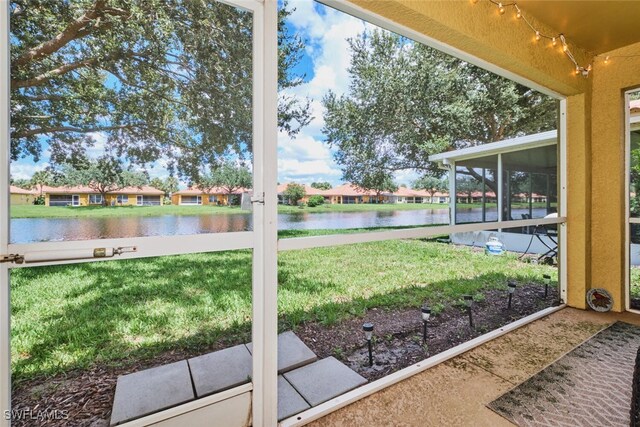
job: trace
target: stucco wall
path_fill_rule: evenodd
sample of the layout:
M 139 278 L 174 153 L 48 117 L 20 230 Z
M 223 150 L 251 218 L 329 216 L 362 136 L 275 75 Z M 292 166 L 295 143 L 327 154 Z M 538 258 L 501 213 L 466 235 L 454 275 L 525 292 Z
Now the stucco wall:
M 624 169 L 625 150 L 624 127 L 624 91 L 633 88 L 640 88 L 640 57 L 630 58 L 614 58 L 618 56 L 640 55 L 640 42 L 605 54 L 613 57 L 609 65 L 599 61 L 594 68 L 592 98 L 593 98 L 591 159 L 592 165 L 591 278 L 593 287 L 602 287 L 610 291 L 615 301 L 614 309 L 618 311 L 624 309 L 625 299 L 625 279 L 627 272 L 625 266 L 625 197 L 624 190 L 625 182 Z

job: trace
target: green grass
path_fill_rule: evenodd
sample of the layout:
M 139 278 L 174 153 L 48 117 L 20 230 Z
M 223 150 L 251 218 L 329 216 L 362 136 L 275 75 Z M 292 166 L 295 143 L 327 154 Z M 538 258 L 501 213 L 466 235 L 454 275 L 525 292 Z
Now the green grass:
M 71 207 L 24 205 L 11 206 L 11 218 L 59 218 L 110 217 L 129 216 L 198 215 L 223 214 L 249 212 L 243 211 L 237 206 L 228 207 L 224 206 L 181 206 L 177 205 L 155 206 L 115 206 L 111 207 L 93 206 Z
M 630 294 L 631 298 L 640 298 L 640 267 L 634 266 L 630 270 Z
M 251 250 L 235 251 L 144 259 L 101 262 L 62 266 L 16 269 L 12 271 L 12 365 L 14 380 L 18 382 L 44 374 L 53 374 L 96 364 L 118 364 L 149 357 L 171 349 L 204 352 L 212 343 L 231 344 L 250 340 L 251 304 Z M 305 321 L 318 321 L 328 325 L 349 317 L 363 315 L 367 309 L 418 306 L 426 299 L 433 307 L 454 302 L 463 294 L 478 294 L 483 289 L 504 287 L 507 279 L 541 282 L 542 273 L 557 274 L 552 267 L 520 263 L 515 256 L 487 257 L 481 252 L 425 240 L 396 240 L 390 241 L 283 252 L 279 254 L 279 285 L 278 308 L 281 329 L 293 328 Z M 319 230 L 311 232 L 288 232 L 288 236 L 331 234 L 337 230 Z

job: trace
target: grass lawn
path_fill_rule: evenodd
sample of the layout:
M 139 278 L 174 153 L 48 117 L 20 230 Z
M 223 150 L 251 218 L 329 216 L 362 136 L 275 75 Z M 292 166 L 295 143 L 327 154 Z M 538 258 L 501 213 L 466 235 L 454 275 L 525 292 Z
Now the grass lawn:
M 214 342 L 232 344 L 249 340 L 251 316 L 251 250 L 234 251 L 133 260 L 98 262 L 64 266 L 17 269 L 12 271 L 12 368 L 15 381 L 86 367 L 96 363 L 117 364 L 125 359 L 152 357 L 170 349 L 205 351 Z M 546 266 L 521 263 L 514 255 L 490 257 L 471 249 L 424 240 L 400 240 L 283 252 L 279 256 L 279 290 L 278 307 L 281 329 L 294 328 L 302 322 L 315 321 L 331 324 L 351 316 L 360 316 L 373 307 L 391 308 L 419 306 L 427 299 L 436 312 L 467 293 L 479 296 L 482 289 L 503 288 L 508 278 L 524 282 L 541 282 L 545 272 L 556 278 L 556 269 Z M 329 234 L 338 230 L 319 230 L 309 234 Z M 300 236 L 306 232 L 290 231 L 284 236 Z
M 640 266 L 632 266 L 630 270 L 630 294 L 631 298 L 640 299 Z
M 11 218 L 47 218 L 100 217 L 136 216 L 191 215 L 202 215 L 236 213 L 247 212 L 242 210 L 237 206 L 230 207 L 222 206 L 181 206 L 177 205 L 155 206 L 115 206 L 111 207 L 93 206 L 71 207 L 24 205 L 11 206 Z

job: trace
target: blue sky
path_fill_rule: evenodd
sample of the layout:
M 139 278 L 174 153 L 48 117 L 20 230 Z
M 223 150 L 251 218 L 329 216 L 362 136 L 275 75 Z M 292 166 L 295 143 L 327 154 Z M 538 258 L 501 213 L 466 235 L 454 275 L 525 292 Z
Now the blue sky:
M 280 132 L 278 140 L 279 147 L 278 178 L 279 182 L 300 182 L 327 181 L 335 185 L 341 182 L 342 172 L 333 160 L 333 153 L 326 143 L 322 130 L 324 124 L 323 115 L 322 98 L 330 89 L 339 95 L 347 92 L 349 85 L 348 69 L 350 57 L 347 39 L 356 36 L 367 28 L 375 28 L 372 25 L 346 14 L 308 0 L 290 0 L 289 7 L 296 9 L 289 17 L 287 24 L 292 32 L 300 34 L 306 42 L 306 49 L 300 62 L 294 71 L 300 74 L 306 74 L 305 83 L 288 91 L 291 95 L 310 99 L 313 121 L 294 138 Z M 36 171 L 48 166 L 46 151 L 42 160 L 36 164 L 31 160 L 25 159 L 12 165 L 11 171 L 13 178 L 28 178 Z M 94 133 L 95 147 L 90 149 L 90 154 L 97 157 L 104 151 L 105 136 Z M 151 176 L 166 176 L 165 162 L 161 160 L 148 169 Z M 416 177 L 414 173 L 398 173 L 396 177 L 398 183 L 408 183 Z

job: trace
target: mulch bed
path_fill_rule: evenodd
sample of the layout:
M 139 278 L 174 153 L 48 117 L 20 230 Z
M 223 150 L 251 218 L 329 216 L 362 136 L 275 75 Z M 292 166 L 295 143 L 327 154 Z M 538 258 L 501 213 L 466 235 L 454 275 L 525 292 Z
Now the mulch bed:
M 472 311 L 475 328 L 470 327 L 468 315 L 465 307 L 458 305 L 447 306 L 440 314 L 431 318 L 428 323 L 427 334 L 427 345 L 423 345 L 421 312 L 419 308 L 395 310 L 372 309 L 362 318 L 348 320 L 327 328 L 317 323 L 307 324 L 295 330 L 296 334 L 321 358 L 334 356 L 369 380 L 373 381 L 498 328 L 548 307 L 557 305 L 558 294 L 555 288 L 550 287 L 547 299 L 543 298 L 544 287 L 536 284 L 519 284 L 512 302 L 511 310 L 507 310 L 507 291 L 489 290 L 484 292 L 485 300 L 481 302 L 475 302 Z M 374 351 L 374 367 L 369 367 L 368 352 L 362 329 L 363 322 L 372 322 L 375 326 Z
M 305 324 L 295 329 L 296 334 L 321 358 L 334 356 L 371 381 L 382 377 L 545 308 L 557 304 L 557 291 L 550 287 L 548 297 L 543 299 L 543 286 L 536 284 L 518 284 L 511 310 L 507 310 L 507 291 L 489 290 L 484 293 L 485 301 L 474 303 L 473 312 L 475 327 L 470 329 L 466 308 L 458 305 L 446 306 L 441 313 L 431 318 L 428 325 L 428 339 L 426 347 L 422 343 L 422 324 L 419 306 L 411 309 L 372 309 L 362 318 L 350 319 L 328 327 L 316 322 Z M 75 370 L 49 377 L 30 380 L 19 384 L 13 389 L 12 408 L 17 414 L 24 410 L 29 414 L 46 414 L 51 418 L 38 420 L 37 426 L 80 426 L 103 427 L 108 425 L 117 376 L 203 354 L 205 352 L 171 351 L 149 360 L 128 363 L 124 360 L 121 366 L 97 366 L 84 370 Z M 373 322 L 375 327 L 374 367 L 368 367 L 368 353 L 362 330 L 362 322 Z M 34 426 L 34 419 L 13 420 L 13 426 Z M 234 343 L 217 343 L 206 351 L 213 351 L 229 346 Z

